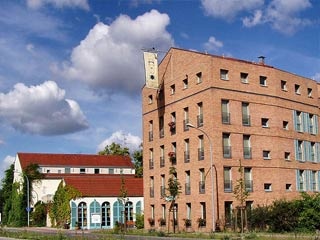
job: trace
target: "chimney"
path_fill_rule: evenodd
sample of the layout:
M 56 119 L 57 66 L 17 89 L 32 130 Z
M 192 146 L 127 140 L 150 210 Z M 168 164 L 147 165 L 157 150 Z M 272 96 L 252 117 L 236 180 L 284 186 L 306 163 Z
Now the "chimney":
M 260 56 L 258 58 L 259 60 L 259 64 L 264 65 L 265 63 L 265 57 L 264 56 Z

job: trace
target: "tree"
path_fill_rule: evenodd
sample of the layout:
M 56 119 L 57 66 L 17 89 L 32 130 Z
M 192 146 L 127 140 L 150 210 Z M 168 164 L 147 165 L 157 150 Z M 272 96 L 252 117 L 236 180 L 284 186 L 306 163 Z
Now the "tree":
M 2 222 L 3 224 L 7 224 L 8 223 L 9 213 L 11 209 L 12 205 L 12 197 L 11 199 L 12 193 L 14 173 L 14 166 L 12 163 L 9 168 L 5 172 L 5 176 L 2 180 L 2 183 L 0 193 L 0 210 L 2 213 Z
M 111 145 L 107 145 L 104 150 L 101 151 L 97 154 L 102 155 L 114 155 L 129 156 L 130 154 L 129 149 L 127 147 L 123 147 L 119 144 L 113 142 Z
M 70 206 L 70 200 L 75 199 L 79 197 L 81 197 L 81 193 L 76 189 L 73 187 L 68 185 L 64 185 L 64 181 L 61 181 L 56 192 L 55 193 L 53 199 L 53 201 L 49 210 L 49 214 L 52 223 L 56 223 L 54 224 L 59 227 L 63 227 L 67 222 L 70 222 L 71 209 Z
M 240 176 L 238 180 L 236 181 L 237 183 L 234 188 L 233 194 L 238 201 L 239 203 L 238 209 L 240 210 L 240 218 L 241 224 L 240 222 L 241 232 L 242 234 L 244 231 L 244 222 L 247 222 L 245 211 L 245 207 L 246 199 L 248 198 L 249 194 L 249 193 L 246 189 L 244 175 L 244 170 L 241 163 L 241 160 L 239 160 L 240 165 L 238 169 L 239 174 Z M 237 224 L 237 221 L 234 223 Z
M 142 145 L 139 150 L 136 150 L 133 154 L 134 163 L 135 169 L 135 173 L 136 177 L 140 177 L 139 178 L 143 177 L 143 156 Z
M 124 229 L 126 232 L 127 224 L 127 216 L 128 214 L 125 208 L 126 208 L 126 203 L 128 202 L 128 198 L 127 189 L 125 184 L 125 180 L 123 176 L 121 176 L 121 184 L 119 198 L 118 196 L 118 201 L 121 202 L 124 208 L 124 221 L 123 225 L 125 229 Z

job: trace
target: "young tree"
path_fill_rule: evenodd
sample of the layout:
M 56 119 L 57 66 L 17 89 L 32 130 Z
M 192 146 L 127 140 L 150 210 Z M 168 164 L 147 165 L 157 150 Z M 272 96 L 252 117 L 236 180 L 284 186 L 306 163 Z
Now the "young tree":
M 128 202 L 128 198 L 127 189 L 125 184 L 125 180 L 123 176 L 121 176 L 121 184 L 119 198 L 118 196 L 118 201 L 121 202 L 124 208 L 124 228 L 126 229 L 124 229 L 126 232 L 127 224 L 127 218 L 128 214 L 125 208 L 126 208 L 126 203 Z
M 9 168 L 5 172 L 5 176 L 2 180 L 2 183 L 0 195 L 0 202 L 1 206 L 0 207 L 2 214 L 2 222 L 4 225 L 8 224 L 9 213 L 11 209 L 12 205 L 12 192 L 13 186 L 14 170 L 14 166 L 12 163 Z
M 249 194 L 249 193 L 246 189 L 244 175 L 244 170 L 242 166 L 241 160 L 239 160 L 240 165 L 238 169 L 238 171 L 240 176 L 238 180 L 236 181 L 237 183 L 234 188 L 234 190 L 233 192 L 236 199 L 238 200 L 239 204 L 238 208 L 240 211 L 240 218 L 241 224 L 240 222 L 241 232 L 242 234 L 244 231 L 244 222 L 247 222 L 245 211 L 245 207 L 246 199 L 248 198 Z M 235 222 L 235 225 L 237 225 L 237 222 Z

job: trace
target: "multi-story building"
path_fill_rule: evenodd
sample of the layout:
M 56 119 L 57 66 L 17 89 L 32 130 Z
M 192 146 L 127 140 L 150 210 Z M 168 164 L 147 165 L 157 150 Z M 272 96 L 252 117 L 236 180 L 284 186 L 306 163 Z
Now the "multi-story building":
M 172 199 L 165 198 L 170 166 L 174 166 L 177 171 L 176 176 L 182 187 L 181 192 L 174 203 L 178 229 L 184 229 L 187 218 L 191 229 L 198 230 L 200 218 L 206 220 L 201 222 L 205 231 L 215 230 L 218 222 L 222 228 L 230 223 L 233 212 L 240 204 L 234 193 L 234 188 L 242 178 L 249 195 L 245 200 L 246 208 L 270 204 L 276 199 L 292 199 L 298 197 L 301 191 L 314 192 L 320 191 L 320 138 L 318 133 L 319 97 L 319 85 L 316 81 L 266 65 L 263 57 L 257 62 L 252 62 L 175 48 L 171 48 L 158 66 L 156 53 L 145 52 L 146 84 L 142 90 L 143 108 L 143 136 L 145 227 L 161 228 L 157 219 L 166 219 L 166 226 L 170 223 L 169 214 L 172 209 Z M 147 218 L 155 220 L 153 227 L 148 223 Z M 239 173 L 240 163 L 243 169 Z

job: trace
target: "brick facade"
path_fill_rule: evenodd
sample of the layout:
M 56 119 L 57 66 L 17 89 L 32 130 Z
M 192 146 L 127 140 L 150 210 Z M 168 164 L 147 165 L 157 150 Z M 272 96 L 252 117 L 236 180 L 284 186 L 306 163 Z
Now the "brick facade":
M 168 153 L 174 151 L 176 156 L 177 177 L 182 186 L 181 193 L 176 201 L 177 209 L 178 229 L 185 229 L 183 219 L 191 218 L 191 227 L 187 229 L 199 231 L 197 219 L 203 216 L 205 207 L 206 226 L 200 229 L 208 232 L 214 228 L 212 213 L 214 213 L 214 223 L 219 222 L 222 227 L 229 225 L 229 209 L 234 209 L 239 205 L 232 191 L 239 177 L 238 169 L 240 161 L 245 170 L 246 185 L 250 193 L 246 203 L 247 207 L 270 204 L 277 198 L 291 199 L 299 196 L 300 191 L 319 191 L 320 162 L 318 126 L 318 82 L 260 63 L 256 63 L 195 52 L 172 47 L 159 65 L 159 89 L 155 89 L 144 87 L 142 91 L 143 107 L 143 136 L 145 227 L 160 229 L 158 219 L 164 217 L 166 221 L 166 229 L 173 215 L 168 212 L 170 205 L 161 195 L 161 186 L 167 187 L 170 163 Z M 212 144 L 213 184 L 211 184 L 210 151 L 210 140 Z M 147 218 L 155 218 L 155 226 L 150 226 Z M 184 126 L 187 121 L 199 129 Z M 199 161 L 199 147 L 205 153 Z M 175 129 L 170 129 L 169 122 L 175 122 Z M 161 147 L 163 150 L 164 167 L 161 161 Z M 199 187 L 203 182 L 204 192 L 200 193 Z M 304 130 L 296 130 L 301 125 L 305 126 Z M 297 153 L 301 153 L 302 159 L 298 160 Z M 163 117 L 163 129 L 160 132 L 161 124 Z

